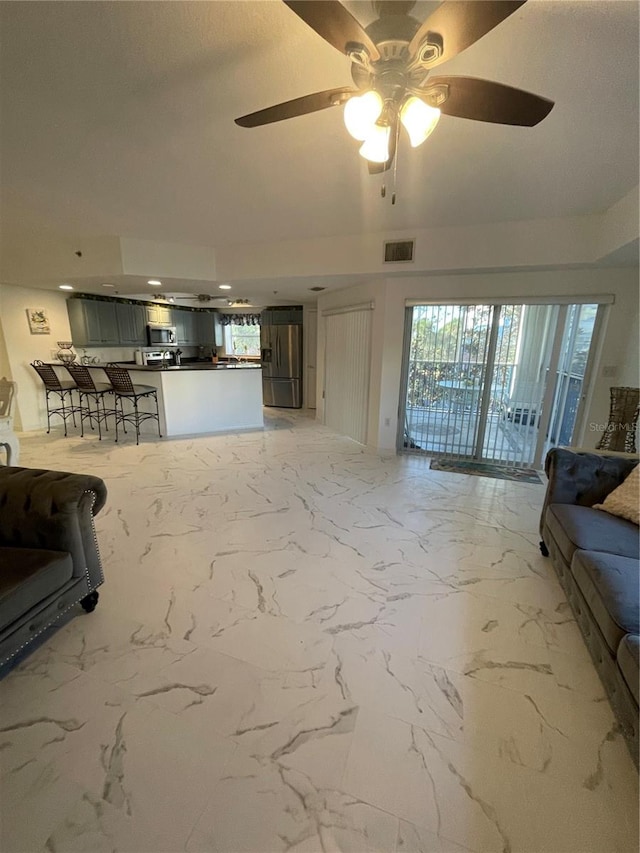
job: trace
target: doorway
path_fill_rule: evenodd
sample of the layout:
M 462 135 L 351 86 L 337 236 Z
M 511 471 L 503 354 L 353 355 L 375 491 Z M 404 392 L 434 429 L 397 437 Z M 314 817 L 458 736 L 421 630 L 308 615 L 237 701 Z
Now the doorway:
M 578 423 L 596 336 L 597 320 L 604 307 L 597 304 L 572 304 L 481 303 L 473 304 L 418 305 L 406 310 L 405 351 L 402 402 L 405 421 L 399 435 L 399 450 L 524 467 L 540 467 L 547 449 L 553 444 L 570 444 Z
M 366 305 L 323 312 L 325 323 L 324 402 L 324 423 L 336 431 L 350 437 L 361 444 L 367 444 L 368 422 L 372 309 Z

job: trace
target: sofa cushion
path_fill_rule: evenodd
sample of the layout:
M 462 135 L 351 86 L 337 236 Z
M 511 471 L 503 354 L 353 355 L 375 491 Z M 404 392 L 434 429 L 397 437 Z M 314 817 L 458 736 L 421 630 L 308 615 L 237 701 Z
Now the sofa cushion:
M 626 519 L 640 525 L 640 465 L 637 465 L 625 479 L 622 484 L 611 492 L 602 503 L 595 504 L 594 508 L 606 511 L 612 515 Z
M 72 578 L 73 566 L 71 556 L 65 552 L 24 548 L 0 547 L 0 628 L 4 629 L 50 595 L 54 593 L 64 584 Z
M 619 646 L 617 655 L 618 665 L 623 676 L 637 704 L 640 704 L 639 693 L 640 649 L 640 637 L 635 633 L 624 636 Z
M 573 554 L 577 549 L 610 553 L 637 559 L 640 555 L 639 538 L 639 527 L 631 522 L 589 507 L 567 504 L 551 504 L 547 509 L 545 519 L 547 525 L 567 563 L 571 564 Z
M 640 562 L 636 559 L 598 552 L 576 551 L 571 566 L 571 571 L 611 652 L 614 657 L 621 640 L 627 633 L 640 634 Z

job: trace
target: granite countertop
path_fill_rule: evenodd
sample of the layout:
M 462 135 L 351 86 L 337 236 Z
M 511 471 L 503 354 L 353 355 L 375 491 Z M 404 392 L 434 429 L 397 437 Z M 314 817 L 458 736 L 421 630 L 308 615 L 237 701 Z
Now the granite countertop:
M 145 365 L 139 365 L 134 362 L 114 362 L 119 366 L 129 370 L 153 372 L 178 371 L 203 370 L 255 369 L 261 368 L 261 362 L 233 363 L 193 362 L 180 365 L 171 365 L 166 367 L 158 365 L 147 366 Z M 91 369 L 101 369 L 105 367 L 107 363 L 100 362 L 83 365 Z M 49 363 L 52 366 L 63 367 L 63 363 L 58 361 Z
M 149 366 L 126 363 L 119 363 L 121 367 L 125 367 L 130 370 L 159 372 L 174 371 L 215 370 L 246 369 L 257 369 L 261 368 L 261 363 L 224 363 L 197 362 L 179 365 L 172 365 L 165 367 L 158 365 Z M 101 365 L 92 365 L 96 367 Z

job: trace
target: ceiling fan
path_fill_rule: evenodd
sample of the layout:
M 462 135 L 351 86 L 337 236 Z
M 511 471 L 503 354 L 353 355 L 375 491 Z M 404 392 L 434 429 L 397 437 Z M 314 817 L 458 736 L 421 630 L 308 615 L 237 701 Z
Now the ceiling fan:
M 213 295 L 202 293 L 194 295 L 181 297 L 183 300 L 188 301 L 194 300 L 203 303 L 207 303 L 211 301 L 227 301 L 229 297 L 226 295 Z
M 370 174 L 380 173 L 390 168 L 394 158 L 401 124 L 406 128 L 413 148 L 421 144 L 435 128 L 441 114 L 506 125 L 534 126 L 546 117 L 554 105 L 552 101 L 528 92 L 488 80 L 461 76 L 431 76 L 431 70 L 455 56 L 480 39 L 523 5 L 525 0 L 446 0 L 421 24 L 408 14 L 416 3 L 403 0 L 374 0 L 373 6 L 380 17 L 364 29 L 338 0 L 283 0 L 288 7 L 319 35 L 351 60 L 351 74 L 356 87 L 340 87 L 297 98 L 235 119 L 241 127 L 256 127 L 344 104 L 346 129 L 362 143 L 360 154 L 367 160 Z
M 251 303 L 249 299 L 239 298 L 233 298 L 228 295 L 213 295 L 201 293 L 190 296 L 181 297 L 182 300 L 187 301 L 196 301 L 200 303 L 208 303 L 212 301 L 217 302 L 224 303 L 230 306 L 235 305 L 242 305 L 249 306 Z

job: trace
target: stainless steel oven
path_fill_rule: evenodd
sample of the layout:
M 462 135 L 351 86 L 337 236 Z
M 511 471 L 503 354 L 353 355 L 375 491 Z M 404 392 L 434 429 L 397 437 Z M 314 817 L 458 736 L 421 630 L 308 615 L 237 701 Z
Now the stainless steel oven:
M 135 354 L 136 363 L 147 366 L 160 366 L 165 365 L 167 366 L 174 363 L 174 356 L 172 352 L 164 351 L 160 350 L 156 351 L 141 350 L 137 350 Z
M 147 332 L 148 344 L 150 347 L 176 345 L 177 339 L 176 327 L 163 325 L 149 324 L 147 327 Z

